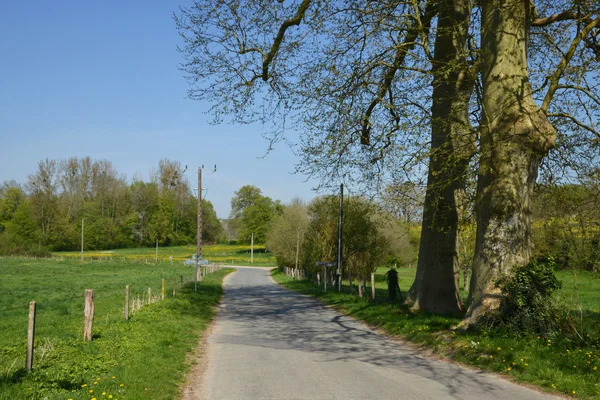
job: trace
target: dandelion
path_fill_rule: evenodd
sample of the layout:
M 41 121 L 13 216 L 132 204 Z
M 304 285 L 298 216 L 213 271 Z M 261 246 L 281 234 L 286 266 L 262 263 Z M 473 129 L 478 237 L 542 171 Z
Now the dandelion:
M 497 350 L 500 351 L 501 349 L 501 347 L 498 347 Z
M 576 392 L 577 391 L 572 391 L 572 395 L 573 393 L 575 396 Z
M 94 391 L 92 388 L 90 391 L 89 389 L 89 393 L 93 393 Z
M 122 383 L 118 386 L 123 387 L 125 385 Z
M 597 371 L 597 366 L 594 366 L 593 370 L 596 371 Z
M 116 379 L 116 376 L 112 376 L 112 379 Z
M 528 365 L 526 362 L 525 364 L 524 364 L 526 368 Z
M 99 383 L 96 381 L 92 383 L 95 385 L 96 385 Z
M 82 387 L 87 387 L 87 384 L 82 384 L 81 387 L 84 388 Z
M 553 387 L 551 388 L 556 388 L 556 385 L 554 384 L 550 385 Z
M 113 398 L 113 395 L 110 395 L 108 396 L 110 400 L 111 399 Z
M 509 371 L 511 371 L 511 368 L 509 367 L 506 369 Z

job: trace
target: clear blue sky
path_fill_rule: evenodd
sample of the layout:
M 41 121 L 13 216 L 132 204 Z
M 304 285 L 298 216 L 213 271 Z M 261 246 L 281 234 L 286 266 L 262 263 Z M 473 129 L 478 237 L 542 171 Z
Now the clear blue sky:
M 257 185 L 267 196 L 287 202 L 297 195 L 309 201 L 315 181 L 304 182 L 305 176 L 292 175 L 297 159 L 286 145 L 281 144 L 263 160 L 268 144 L 261 136 L 261 126 L 209 125 L 208 104 L 186 99 L 187 84 L 177 66 L 181 59 L 176 49 L 179 39 L 172 17 L 179 5 L 188 5 L 189 0 L 151 1 L 43 1 L 3 2 L 0 23 L 0 181 L 13 179 L 24 184 L 28 175 L 35 172 L 37 162 L 47 157 L 57 159 L 75 156 L 110 160 L 118 172 L 125 174 L 129 181 L 135 174 L 146 180 L 161 158 L 176 160 L 191 167 L 187 174 L 195 188 L 196 166 L 218 164 L 217 174 L 204 174 L 204 186 L 220 217 L 227 217 L 230 210 L 229 202 L 235 190 L 246 184 Z

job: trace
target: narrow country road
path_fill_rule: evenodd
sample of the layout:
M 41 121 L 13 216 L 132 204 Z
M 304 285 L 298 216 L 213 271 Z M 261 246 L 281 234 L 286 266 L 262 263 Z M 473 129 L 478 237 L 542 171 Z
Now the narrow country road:
M 207 358 L 207 369 L 197 389 L 205 400 L 332 399 L 407 399 L 411 400 L 430 399 L 507 399 L 511 400 L 555 398 L 508 382 L 491 375 L 466 369 L 446 362 L 426 359 L 390 339 L 376 333 L 365 325 L 340 314 L 313 299 L 282 288 L 273 282 L 267 269 L 251 268 L 240 268 L 226 278 L 224 299 L 214 330 L 208 339 Z

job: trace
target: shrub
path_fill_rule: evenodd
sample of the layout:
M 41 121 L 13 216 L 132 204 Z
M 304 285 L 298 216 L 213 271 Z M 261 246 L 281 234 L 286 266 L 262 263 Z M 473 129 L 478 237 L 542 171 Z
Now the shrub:
M 558 331 L 560 327 L 561 313 L 552 293 L 561 288 L 561 283 L 557 278 L 554 272 L 556 265 L 553 259 L 544 262 L 533 261 L 527 265 L 516 267 L 512 276 L 500 279 L 496 284 L 501 289 L 503 297 L 499 310 L 492 318 L 493 325 L 502 326 L 515 333 L 534 333 L 547 335 Z

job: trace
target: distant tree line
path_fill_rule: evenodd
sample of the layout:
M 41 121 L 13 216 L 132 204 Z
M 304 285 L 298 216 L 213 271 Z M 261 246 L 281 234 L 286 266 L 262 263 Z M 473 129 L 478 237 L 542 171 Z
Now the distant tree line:
M 110 161 L 73 157 L 60 160 L 46 159 L 38 163 L 37 171 L 28 177 L 27 183 L 5 182 L 0 187 L 0 254 L 45 254 L 49 251 L 76 250 L 80 248 L 81 223 L 84 218 L 85 248 L 94 250 L 155 245 L 157 240 L 161 246 L 189 244 L 196 241 L 197 201 L 183 173 L 184 169 L 179 162 L 162 159 L 148 182 L 135 178 L 129 184 L 125 177 L 117 172 Z M 217 242 L 223 235 L 223 231 L 211 201 L 203 201 L 203 239 L 205 243 Z

